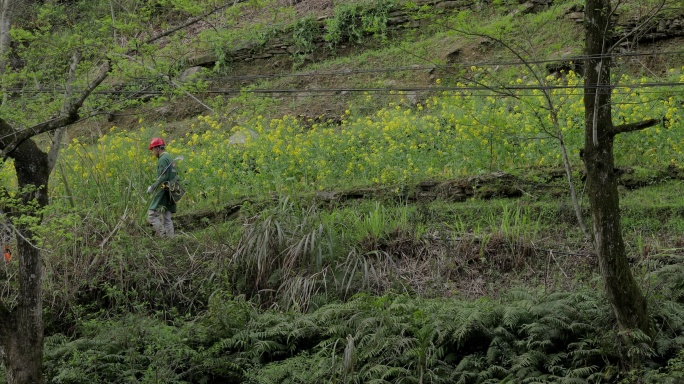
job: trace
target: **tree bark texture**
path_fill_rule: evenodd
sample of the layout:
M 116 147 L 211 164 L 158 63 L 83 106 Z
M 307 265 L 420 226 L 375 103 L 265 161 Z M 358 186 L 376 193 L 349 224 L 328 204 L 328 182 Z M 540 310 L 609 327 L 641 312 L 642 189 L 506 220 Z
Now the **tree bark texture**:
M 16 10 L 16 6 L 17 0 L 0 0 L 0 73 L 4 72 L 6 67 L 10 44 L 11 41 L 10 30 L 14 14 Z
M 3 302 L 0 314 L 0 339 L 3 349 L 3 360 L 7 373 L 8 384 L 40 384 L 44 383 L 42 362 L 43 356 L 42 278 L 42 264 L 41 251 L 27 240 L 32 238 L 31 228 L 25 226 L 17 226 L 17 242 L 19 269 L 18 276 L 19 290 L 16 308 L 7 308 Z M 20 189 L 27 188 L 21 199 L 24 207 L 34 200 L 40 209 L 48 204 L 48 189 L 49 172 L 47 156 L 32 140 L 26 140 L 9 154 L 13 159 Z M 14 130 L 0 119 L 0 137 Z M 4 146 L 4 142 L 0 139 L 0 147 Z M 10 215 L 21 214 L 9 212 Z
M 612 305 L 620 328 L 624 330 L 638 329 L 650 336 L 654 335 L 653 327 L 648 313 L 647 302 L 630 269 L 621 230 L 617 177 L 614 171 L 613 147 L 615 135 L 619 132 L 613 128 L 611 107 L 610 58 L 608 54 L 612 29 L 610 18 L 611 9 L 609 0 L 587 0 L 585 10 L 586 45 L 585 78 L 584 100 L 585 114 L 585 145 L 583 157 L 587 173 L 587 188 L 593 223 L 593 231 L 596 251 L 598 256 L 600 270 L 608 297 Z

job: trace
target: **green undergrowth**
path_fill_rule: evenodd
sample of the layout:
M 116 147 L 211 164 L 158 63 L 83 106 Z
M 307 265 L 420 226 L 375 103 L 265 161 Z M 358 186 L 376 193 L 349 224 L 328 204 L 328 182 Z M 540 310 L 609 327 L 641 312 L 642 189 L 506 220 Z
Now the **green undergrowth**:
M 152 315 L 133 313 L 121 316 L 82 321 L 74 338 L 56 333 L 47 337 L 45 367 L 51 382 L 62 383 L 133 381 L 147 383 L 221 382 L 226 383 L 304 383 L 318 382 L 361 383 L 422 382 L 445 383 L 491 383 L 508 382 L 531 383 L 607 382 L 646 383 L 674 382 L 681 377 L 682 349 L 682 302 L 681 267 L 673 267 L 655 276 L 660 294 L 651 298 L 654 318 L 659 325 L 659 332 L 654 344 L 650 344 L 639 333 L 623 335 L 613 325 L 612 312 L 605 298 L 598 291 L 582 289 L 565 293 L 547 293 L 537 290 L 512 290 L 498 299 L 467 301 L 443 298 L 427 299 L 405 294 L 388 293 L 380 297 L 359 293 L 345 302 L 331 302 L 309 312 L 260 310 L 250 302 L 220 290 L 213 293 L 206 311 L 197 317 L 169 316 L 166 312 Z
M 589 284 L 597 271 L 592 248 L 581 232 L 568 197 L 530 193 L 516 198 L 470 198 L 463 202 L 397 200 L 392 196 L 323 204 L 314 197 L 282 197 L 274 201 L 245 202 L 230 220 L 221 223 L 195 215 L 195 226 L 178 218 L 187 228 L 180 226 L 174 240 L 153 239 L 151 229 L 133 217 L 110 220 L 106 211 L 90 210 L 44 221 L 39 233 L 50 252 L 46 256 L 46 293 L 51 313 L 55 315 L 55 329 L 67 327 L 84 313 L 102 311 L 126 311 L 141 303 L 152 311 L 177 307 L 193 313 L 203 310 L 207 299 L 218 286 L 234 295 L 244 295 L 260 306 L 304 310 L 333 298 L 342 299 L 364 291 L 379 295 L 395 291 L 432 297 L 445 296 L 472 298 L 498 294 L 515 285 L 564 289 Z M 643 188 L 622 191 L 622 223 L 628 254 L 644 273 L 677 260 L 682 246 L 678 233 L 684 226 L 682 202 L 678 200 L 682 182 L 675 180 Z M 588 205 L 582 196 L 580 206 L 585 222 L 590 223 Z
M 676 379 L 681 365 L 682 288 L 676 238 L 661 235 L 679 218 L 678 181 L 622 192 L 624 232 L 636 274 L 647 293 L 660 334 L 652 345 L 639 334 L 629 335 L 626 345 L 603 294 L 591 248 L 582 237 L 571 209 L 553 197 L 526 196 L 516 199 L 470 199 L 464 202 L 399 202 L 389 199 L 351 201 L 328 206 L 286 196 L 269 204 L 246 205 L 236 219 L 200 230 L 185 232 L 170 240 L 153 239 L 147 227 L 125 226 L 112 235 L 95 216 L 72 228 L 71 236 L 62 237 L 58 248 L 46 256 L 46 371 L 50 382 L 229 382 L 268 383 L 340 382 L 467 382 L 607 382 L 642 383 Z M 660 214 L 659 228 L 644 228 L 641 224 L 654 208 Z

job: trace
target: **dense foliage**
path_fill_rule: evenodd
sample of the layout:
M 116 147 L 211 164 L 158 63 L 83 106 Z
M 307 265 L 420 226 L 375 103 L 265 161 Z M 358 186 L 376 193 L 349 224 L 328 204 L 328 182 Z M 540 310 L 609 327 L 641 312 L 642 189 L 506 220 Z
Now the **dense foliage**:
M 193 320 L 153 318 L 132 314 L 118 319 L 85 322 L 76 340 L 55 334 L 48 339 L 47 363 L 50 377 L 57 383 L 141 381 L 146 382 L 214 382 L 284 383 L 340 382 L 345 383 L 429 382 L 436 383 L 494 383 L 509 381 L 528 383 L 615 382 L 620 380 L 620 360 L 616 354 L 620 348 L 630 348 L 628 353 L 635 361 L 660 356 L 676 356 L 663 371 L 652 371 L 641 378 L 642 382 L 662 382 L 663 378 L 681 379 L 681 339 L 683 306 L 675 298 L 684 294 L 675 280 L 659 282 L 663 295 L 658 297 L 654 314 L 663 328 L 653 348 L 638 334 L 629 336 L 636 341 L 627 347 L 610 325 L 613 321 L 608 303 L 595 291 L 548 294 L 541 292 L 513 291 L 498 301 L 484 299 L 467 302 L 450 299 L 426 299 L 390 294 L 380 297 L 358 295 L 343 303 L 329 303 L 309 313 L 258 310 L 242 298 L 214 292 L 207 313 Z M 660 272 L 660 277 L 673 277 L 683 272 L 679 267 Z

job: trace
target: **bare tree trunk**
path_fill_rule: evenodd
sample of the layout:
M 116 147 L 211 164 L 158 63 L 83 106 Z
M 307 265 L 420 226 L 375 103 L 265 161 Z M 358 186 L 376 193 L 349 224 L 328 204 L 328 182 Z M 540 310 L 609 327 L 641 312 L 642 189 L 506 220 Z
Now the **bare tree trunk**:
M 13 0 L 0 0 L 0 73 L 4 72 L 6 61 L 6 57 L 9 50 L 9 45 L 11 40 L 10 31 L 14 7 L 13 6 Z
M 587 172 L 587 187 L 591 210 L 596 251 L 598 255 L 600 270 L 606 290 L 621 329 L 638 329 L 650 336 L 654 335 L 653 326 L 648 313 L 647 302 L 631 272 L 621 231 L 619 200 L 617 178 L 614 169 L 613 145 L 615 135 L 621 132 L 612 125 L 610 71 L 610 58 L 607 54 L 612 30 L 611 21 L 611 8 L 609 0 L 587 0 L 585 9 L 586 47 L 586 54 L 589 58 L 585 63 L 585 87 L 584 91 L 585 121 L 585 145 L 583 157 Z
M 17 307 L 10 310 L 4 307 L 0 314 L 0 321 L 4 324 L 0 338 L 4 349 L 3 358 L 9 384 L 40 384 L 44 382 L 42 365 L 43 351 L 42 283 L 42 260 L 40 250 L 27 240 L 32 238 L 31 229 L 25 226 L 17 226 L 17 242 L 19 258 L 19 291 Z M 47 194 L 49 171 L 46 153 L 39 149 L 33 141 L 27 140 L 12 153 L 20 189 L 27 191 L 22 195 L 22 203 L 26 205 L 35 201 L 40 209 L 48 204 L 48 194 Z M 0 132 L 6 132 L 9 127 L 0 120 Z
M 0 0 L 0 74 L 4 73 L 7 63 L 11 39 L 10 32 L 11 25 L 16 11 L 18 0 Z
M 4 335 L 3 340 L 4 352 L 3 361 L 6 371 L 8 384 L 16 384 L 33 383 L 40 384 L 44 382 L 43 373 L 43 329 L 42 306 L 41 300 L 32 300 L 40 293 L 28 293 L 22 295 L 22 302 L 17 309 L 13 312 L 11 328 L 8 333 Z M 26 272 L 22 273 L 21 279 L 22 285 L 26 285 L 29 292 L 39 291 L 42 284 L 40 251 L 22 239 L 18 239 L 18 247 L 22 256 L 20 260 L 21 270 Z M 37 274 L 27 274 L 31 270 Z

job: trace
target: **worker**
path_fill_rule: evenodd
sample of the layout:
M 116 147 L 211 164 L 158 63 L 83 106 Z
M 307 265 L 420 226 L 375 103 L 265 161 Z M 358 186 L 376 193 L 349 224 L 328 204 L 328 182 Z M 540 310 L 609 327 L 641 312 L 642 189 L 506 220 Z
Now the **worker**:
M 177 172 L 172 157 L 165 150 L 165 143 L 163 139 L 156 137 L 151 139 L 149 149 L 157 159 L 156 180 L 153 184 L 148 187 L 147 192 L 154 195 L 148 209 L 148 221 L 152 226 L 157 236 L 162 237 L 173 237 L 174 233 L 174 226 L 172 220 L 172 214 L 176 212 L 176 203 L 171 199 L 168 186 L 170 182 L 177 178 Z

